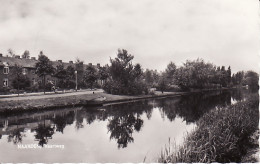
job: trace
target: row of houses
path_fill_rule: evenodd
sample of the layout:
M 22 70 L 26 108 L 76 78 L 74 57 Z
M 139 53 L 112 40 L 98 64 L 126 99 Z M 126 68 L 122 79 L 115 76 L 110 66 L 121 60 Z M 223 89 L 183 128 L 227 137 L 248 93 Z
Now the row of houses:
M 7 57 L 0 54 L 0 91 L 6 88 L 12 88 L 12 81 L 13 81 L 15 77 L 14 72 L 14 66 L 17 65 L 21 67 L 22 69 L 22 73 L 27 76 L 30 80 L 30 85 L 32 86 L 37 84 L 40 82 L 42 82 L 42 78 L 37 75 L 36 72 L 36 68 L 35 66 L 38 61 L 35 57 L 27 58 L 18 56 L 17 54 L 15 57 Z M 52 61 L 52 64 L 54 68 L 61 64 L 63 65 L 65 69 L 69 66 L 72 66 L 76 71 L 77 69 L 77 76 L 79 82 L 82 78 L 87 66 L 93 64 L 91 63 L 87 64 L 79 63 L 73 63 L 73 61 L 65 62 L 64 63 L 62 60 Z M 58 79 L 52 76 L 47 76 L 46 78 L 46 82 L 52 81 L 55 84 L 57 80 Z M 100 67 L 100 63 L 96 65 L 92 65 L 95 67 L 98 69 Z

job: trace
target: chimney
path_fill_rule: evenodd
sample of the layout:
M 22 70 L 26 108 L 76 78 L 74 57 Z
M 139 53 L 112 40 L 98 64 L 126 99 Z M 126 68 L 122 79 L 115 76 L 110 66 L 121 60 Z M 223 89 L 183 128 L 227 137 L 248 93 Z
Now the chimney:
M 92 63 L 89 63 L 89 66 L 92 66 Z
M 31 57 L 31 60 L 36 60 L 36 57 Z
M 73 64 L 73 61 L 69 61 L 70 64 Z
M 58 60 L 59 63 L 62 63 L 62 60 Z
M 97 67 L 100 68 L 100 63 L 97 63 Z
M 18 55 L 16 55 L 15 58 L 20 59 L 20 56 Z
M 4 56 L 2 55 L 4 54 L 0 53 L 0 57 Z

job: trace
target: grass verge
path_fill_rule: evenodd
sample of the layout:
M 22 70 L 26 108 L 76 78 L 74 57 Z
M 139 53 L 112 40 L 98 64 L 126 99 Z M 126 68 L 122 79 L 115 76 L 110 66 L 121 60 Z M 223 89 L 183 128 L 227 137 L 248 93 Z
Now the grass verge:
M 177 163 L 191 163 L 195 162 L 204 163 L 221 162 L 219 163 L 232 162 L 241 162 L 243 158 L 248 152 L 251 149 L 256 146 L 256 145 L 251 142 L 250 138 L 253 134 L 258 128 L 259 120 L 259 95 L 252 95 L 247 101 L 238 103 L 225 108 L 221 108 L 213 110 L 206 114 L 198 121 L 196 129 L 191 133 L 187 135 L 182 145 L 177 147 L 176 144 L 172 149 L 176 151 L 169 152 L 170 148 L 166 148 L 161 154 L 158 161 L 166 163 L 166 162 Z

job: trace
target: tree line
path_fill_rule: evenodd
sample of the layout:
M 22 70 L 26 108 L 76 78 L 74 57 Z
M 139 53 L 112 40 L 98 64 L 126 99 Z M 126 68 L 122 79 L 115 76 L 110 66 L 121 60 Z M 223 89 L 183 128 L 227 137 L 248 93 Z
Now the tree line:
M 160 72 L 156 70 L 151 70 L 147 69 L 144 71 L 140 63 L 134 64 L 133 63 L 134 56 L 128 53 L 128 51 L 123 49 L 119 49 L 117 55 L 114 59 L 110 58 L 110 64 L 107 64 L 98 68 L 88 64 L 85 69 L 83 66 L 83 61 L 77 59 L 75 63 L 75 67 L 69 66 L 65 69 L 62 63 L 54 68 L 48 57 L 41 52 L 38 57 L 38 61 L 36 64 L 36 74 L 43 79 L 42 83 L 40 85 L 41 88 L 50 90 L 50 87 L 54 84 L 45 84 L 46 80 L 45 79 L 47 75 L 52 76 L 57 78 L 58 80 L 55 87 L 66 89 L 70 89 L 75 88 L 77 79 L 79 89 L 80 88 L 103 88 L 106 92 L 111 94 L 128 95 L 153 94 L 153 88 L 162 92 L 167 91 L 187 91 L 209 89 L 215 89 L 237 87 L 247 86 L 255 90 L 258 90 L 258 79 L 259 75 L 253 71 L 248 71 L 246 72 L 242 71 L 232 74 L 230 65 L 226 70 L 225 66 L 217 66 L 212 63 L 206 62 L 202 59 L 199 58 L 195 60 L 188 60 L 178 67 L 171 60 L 165 70 Z M 13 88 L 20 89 L 27 87 L 29 82 L 21 72 L 19 66 L 16 66 L 16 77 L 13 83 Z M 77 73 L 78 77 L 76 77 L 75 70 Z M 26 51 L 25 55 L 29 55 Z

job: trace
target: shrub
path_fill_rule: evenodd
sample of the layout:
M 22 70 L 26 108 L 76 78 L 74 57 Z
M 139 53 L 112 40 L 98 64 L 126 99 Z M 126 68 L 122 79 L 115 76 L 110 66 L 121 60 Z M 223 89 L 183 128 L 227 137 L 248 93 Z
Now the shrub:
M 48 81 L 45 85 L 45 90 L 48 91 L 52 91 L 53 84 L 49 82 Z M 44 87 L 43 83 L 40 83 L 39 88 L 39 89 L 43 90 L 44 88 Z
M 117 81 L 111 82 L 113 81 L 107 81 L 103 86 L 103 88 L 106 92 L 110 94 L 127 95 L 135 95 L 148 94 L 148 88 L 145 83 L 141 82 L 135 82 L 131 83 L 127 86 L 124 87 L 120 85 L 122 84 L 115 82 Z
M 8 87 L 2 87 L 4 88 L 0 89 L 0 93 L 2 94 L 6 94 L 10 93 L 10 88 Z

